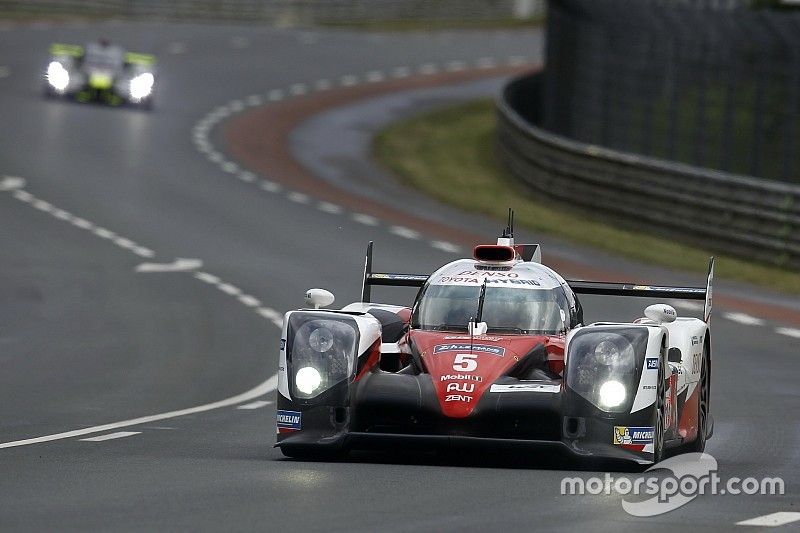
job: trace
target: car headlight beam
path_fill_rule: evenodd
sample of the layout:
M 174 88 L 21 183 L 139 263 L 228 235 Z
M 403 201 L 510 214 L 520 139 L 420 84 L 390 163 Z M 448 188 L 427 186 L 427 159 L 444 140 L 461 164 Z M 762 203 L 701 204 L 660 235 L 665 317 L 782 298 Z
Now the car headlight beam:
M 316 368 L 308 366 L 309 367 L 303 367 L 298 370 L 295 376 L 295 383 L 298 390 L 303 393 L 309 395 L 313 394 L 319 387 L 322 381 L 321 373 Z
M 49 85 L 58 91 L 64 91 L 69 84 L 70 76 L 66 68 L 59 61 L 52 61 L 48 66 L 46 76 L 47 81 Z
M 148 97 L 152 92 L 154 81 L 154 77 L 152 73 L 146 72 L 136 76 L 129 81 L 129 90 L 131 98 L 138 100 Z
M 602 408 L 614 408 L 620 406 L 625 401 L 627 394 L 626 388 L 621 382 L 614 380 L 610 380 L 603 383 L 600 387 L 598 392 L 599 402 Z

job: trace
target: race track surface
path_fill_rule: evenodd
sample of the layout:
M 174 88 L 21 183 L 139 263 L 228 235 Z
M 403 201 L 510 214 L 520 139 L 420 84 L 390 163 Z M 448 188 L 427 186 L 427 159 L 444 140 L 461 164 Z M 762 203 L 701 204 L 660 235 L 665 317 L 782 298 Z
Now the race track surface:
M 275 448 L 274 378 L 283 312 L 302 306 L 305 289 L 322 286 L 336 293 L 338 305 L 357 299 L 366 242 L 374 239 L 376 269 L 425 274 L 469 249 L 463 234 L 494 238 L 495 223 L 416 197 L 367 160 L 369 136 L 388 122 L 466 96 L 493 94 L 504 72 L 535 64 L 542 56 L 543 36 L 535 30 L 391 34 L 222 26 L 102 23 L 70 26 L 0 26 L 0 500 L 0 531 L 84 530 L 465 531 L 550 529 L 567 531 L 730 530 L 738 522 L 777 512 L 800 512 L 800 364 L 797 300 L 724 282 L 713 325 L 714 359 L 712 406 L 717 428 L 706 450 L 717 459 L 721 477 L 781 476 L 786 495 L 701 496 L 679 509 L 657 517 L 637 518 L 623 512 L 620 495 L 560 496 L 562 477 L 596 475 L 544 457 L 456 457 L 362 454 L 340 463 L 288 461 Z M 42 98 L 42 74 L 50 42 L 81 43 L 101 35 L 160 58 L 155 110 L 115 109 Z M 229 123 L 280 105 L 320 106 L 320 112 L 292 127 L 285 145 L 272 147 L 279 156 L 254 163 L 242 160 L 226 129 Z M 642 266 L 555 240 L 522 234 L 522 241 L 541 241 L 561 262 L 662 283 L 702 283 L 701 277 Z M 587 320 L 635 318 L 651 302 L 586 299 Z M 345 92 L 396 82 L 402 84 L 437 76 L 446 85 L 346 99 Z M 330 199 L 328 187 L 365 196 L 363 211 Z M 410 303 L 414 292 L 385 290 L 375 293 L 391 301 Z M 348 102 L 328 109 L 319 99 L 327 90 Z M 786 309 L 758 314 L 758 304 L 775 301 Z M 756 302 L 749 313 L 732 304 L 735 299 Z M 461 72 L 474 72 L 473 79 L 454 80 Z M 397 223 L 397 214 L 408 213 L 409 224 Z

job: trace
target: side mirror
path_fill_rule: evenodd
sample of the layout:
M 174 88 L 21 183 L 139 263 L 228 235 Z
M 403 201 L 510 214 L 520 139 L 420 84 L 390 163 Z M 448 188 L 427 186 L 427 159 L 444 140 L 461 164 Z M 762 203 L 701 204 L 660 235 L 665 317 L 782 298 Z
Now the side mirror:
M 307 306 L 317 309 L 331 305 L 335 300 L 334 294 L 326 290 L 317 288 L 307 290 L 305 297 L 305 302 Z
M 674 308 L 666 304 L 656 304 L 647 307 L 644 312 L 645 316 L 656 324 L 669 323 L 673 322 L 677 319 L 677 314 Z

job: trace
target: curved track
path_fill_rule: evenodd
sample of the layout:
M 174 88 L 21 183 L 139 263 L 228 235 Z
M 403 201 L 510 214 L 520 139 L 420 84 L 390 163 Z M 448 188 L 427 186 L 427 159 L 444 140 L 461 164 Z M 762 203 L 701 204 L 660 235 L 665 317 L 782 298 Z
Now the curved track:
M 310 106 L 322 79 L 344 92 L 351 86 L 459 69 L 538 59 L 543 41 L 537 32 L 474 32 L 433 35 L 389 35 L 248 28 L 119 24 L 82 27 L 0 28 L 0 174 L 26 180 L 0 179 L 0 290 L 0 526 L 3 530 L 110 529 L 469 530 L 545 527 L 556 529 L 729 529 L 735 522 L 778 511 L 796 511 L 800 491 L 798 409 L 798 341 L 789 310 L 783 322 L 719 310 L 714 326 L 715 360 L 712 404 L 718 426 L 707 450 L 718 459 L 721 476 L 783 476 L 786 496 L 704 496 L 674 512 L 656 518 L 635 518 L 623 513 L 618 496 L 561 497 L 558 490 L 565 472 L 536 458 L 521 464 L 490 458 L 461 458 L 453 462 L 415 456 L 359 456 L 345 463 L 308 463 L 285 460 L 271 446 L 274 441 L 273 385 L 281 312 L 299 305 L 305 288 L 324 285 L 344 300 L 355 298 L 365 242 L 375 239 L 377 267 L 423 273 L 454 257 L 439 234 L 405 233 L 391 217 L 381 220 L 299 191 L 291 174 L 261 175 L 235 158 L 220 125 L 241 109 L 295 97 Z M 160 55 L 161 85 L 153 113 L 47 101 L 40 97 L 42 67 L 50 41 L 81 42 L 106 33 L 124 45 Z M 457 95 L 463 88 L 430 93 L 383 94 L 384 101 L 353 102 L 315 117 L 294 132 L 286 149 L 327 180 L 376 180 L 374 190 L 393 186 L 364 163 L 358 142 L 387 121 Z M 568 259 L 626 275 L 640 267 L 594 252 L 547 240 L 545 247 Z M 440 214 L 427 217 L 491 237 L 494 229 L 489 222 L 428 203 Z M 586 299 L 588 319 L 638 316 L 645 302 L 603 304 Z M 339 159 L 307 147 L 327 140 L 348 143 Z M 666 282 L 693 278 L 649 268 L 636 275 Z M 727 293 L 758 300 L 774 297 L 730 284 Z M 413 195 L 399 198 L 392 208 L 412 211 Z M 172 272 L 137 272 L 145 262 L 155 266 Z M 86 442 L 112 433 L 119 438 Z

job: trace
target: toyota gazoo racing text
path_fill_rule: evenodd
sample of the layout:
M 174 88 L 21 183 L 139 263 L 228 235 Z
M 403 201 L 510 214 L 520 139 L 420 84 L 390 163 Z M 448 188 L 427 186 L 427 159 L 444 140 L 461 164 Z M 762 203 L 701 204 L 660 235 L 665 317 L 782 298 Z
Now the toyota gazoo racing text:
M 472 259 L 454 260 L 429 276 L 372 272 L 372 242 L 368 246 L 361 301 L 337 310 L 319 309 L 333 302 L 333 295 L 321 289 L 309 289 L 305 299 L 311 308 L 286 313 L 280 346 L 277 403 L 277 445 L 289 457 L 332 457 L 357 449 L 488 447 L 548 448 L 583 458 L 615 459 L 649 465 L 660 461 L 667 452 L 702 451 L 713 432 L 713 419 L 709 413 L 711 356 L 709 324 L 714 262 L 712 257 L 706 287 L 641 286 L 622 283 L 567 281 L 542 263 L 539 245 L 515 245 L 510 225 L 495 245 L 477 245 Z M 603 322 L 584 325 L 579 294 L 650 297 L 705 300 L 704 320 L 680 316 L 666 303 L 645 308 L 644 316 L 628 323 Z M 370 302 L 373 285 L 421 287 L 411 308 Z
M 152 106 L 155 78 L 155 57 L 151 55 L 128 52 L 103 40 L 84 45 L 54 44 L 50 46 L 50 60 L 45 71 L 45 95 L 49 97 L 62 97 L 71 98 L 81 102 L 97 102 L 115 106 L 130 104 L 147 108 Z

